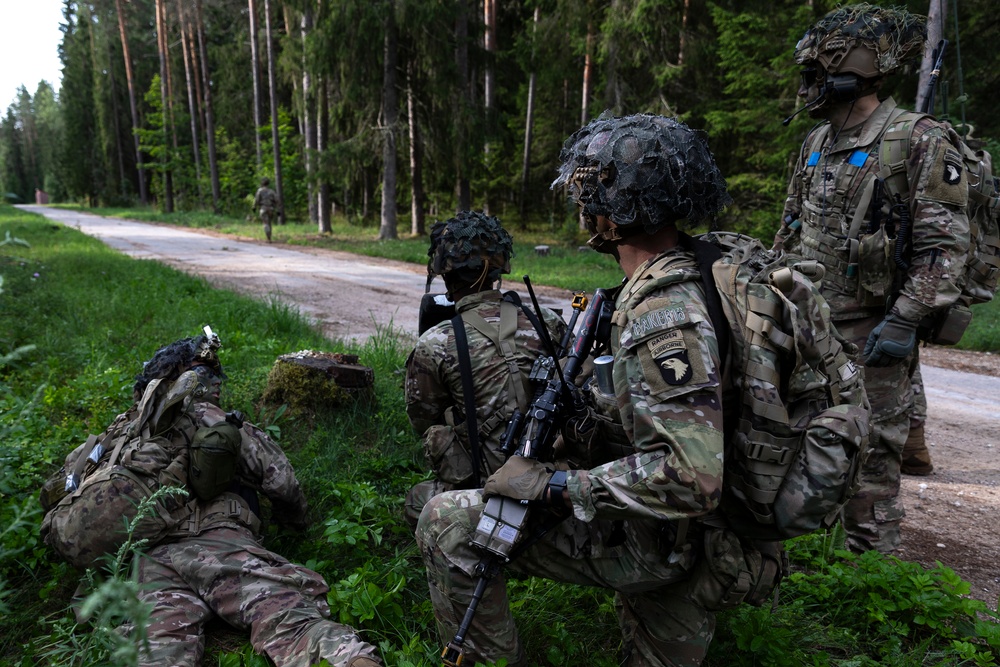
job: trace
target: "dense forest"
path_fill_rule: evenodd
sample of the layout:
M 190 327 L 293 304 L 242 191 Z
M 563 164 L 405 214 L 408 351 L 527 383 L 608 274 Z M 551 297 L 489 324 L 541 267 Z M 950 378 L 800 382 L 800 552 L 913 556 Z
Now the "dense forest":
M 285 204 L 283 214 L 328 230 L 331 214 L 378 226 L 380 238 L 394 238 L 402 232 L 423 233 L 426 219 L 464 208 L 482 209 L 519 224 L 568 219 L 564 197 L 549 190 L 562 141 L 577 127 L 601 113 L 651 112 L 675 116 L 706 130 L 735 197 L 729 224 L 749 232 L 773 229 L 791 158 L 812 121 L 803 113 L 785 127 L 781 121 L 797 109 L 798 68 L 791 59 L 794 44 L 811 22 L 834 6 L 833 0 L 402 0 L 65 0 L 62 45 L 63 80 L 58 95 L 43 81 L 32 94 L 24 88 L 0 120 L 0 187 L 9 199 L 32 201 L 37 187 L 56 200 L 103 205 L 151 205 L 165 211 L 203 209 L 244 216 L 261 176 L 270 176 Z M 1000 117 L 989 108 L 1000 77 L 992 41 L 1000 31 L 1000 20 L 990 0 L 909 0 L 909 10 L 938 17 L 933 25 L 949 42 L 934 111 L 979 138 L 1000 137 Z M 912 106 L 919 91 L 916 69 L 893 78 L 883 90 Z

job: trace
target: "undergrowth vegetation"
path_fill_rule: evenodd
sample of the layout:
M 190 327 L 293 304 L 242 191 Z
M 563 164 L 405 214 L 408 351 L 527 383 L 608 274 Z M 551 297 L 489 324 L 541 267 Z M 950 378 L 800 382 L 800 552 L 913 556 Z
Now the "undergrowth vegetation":
M 134 375 L 159 345 L 193 334 L 209 323 L 224 342 L 220 355 L 228 375 L 222 399 L 225 408 L 240 410 L 278 439 L 291 458 L 311 505 L 311 528 L 294 534 L 271 525 L 265 530 L 268 547 L 321 573 L 330 584 L 329 603 L 336 619 L 355 626 L 381 650 L 388 666 L 427 667 L 441 663 L 420 555 L 402 516 L 402 498 L 409 487 L 426 476 L 418 439 L 405 419 L 401 371 L 410 341 L 388 329 L 356 347 L 324 339 L 294 310 L 278 302 L 254 302 L 152 262 L 127 259 L 80 233 L 8 207 L 0 207 L 0 562 L 0 666 L 133 664 L 147 610 L 136 600 L 128 565 L 131 554 L 122 554 L 108 575 L 82 574 L 60 562 L 38 539 L 38 489 L 70 449 L 100 430 L 129 405 Z M 864 666 L 995 665 L 1000 655 L 1000 629 L 995 611 L 967 597 L 969 586 L 945 566 L 932 569 L 871 553 L 858 557 L 839 550 L 840 535 L 811 535 L 788 544 L 793 566 L 776 607 L 742 607 L 719 615 L 717 634 L 706 663 L 709 667 L 809 665 Z M 529 579 L 509 582 L 512 603 L 533 665 L 617 666 L 620 643 L 613 597 L 606 592 Z M 375 370 L 377 401 L 306 417 L 260 406 L 267 375 L 277 355 L 304 349 L 352 353 Z M 245 636 L 212 627 L 205 664 L 233 667 L 269 664 L 250 649 Z M 126 618 L 138 626 L 127 640 L 114 628 Z M 80 602 L 75 616 L 70 605 L 75 593 Z

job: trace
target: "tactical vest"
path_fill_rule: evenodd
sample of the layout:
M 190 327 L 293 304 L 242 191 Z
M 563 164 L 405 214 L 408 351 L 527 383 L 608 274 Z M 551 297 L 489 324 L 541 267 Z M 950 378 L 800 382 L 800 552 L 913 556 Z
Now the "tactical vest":
M 882 233 L 869 233 L 865 226 L 877 179 L 880 175 L 879 147 L 885 133 L 894 120 L 904 112 L 889 98 L 879 107 L 860 132 L 837 138 L 835 145 L 828 145 L 833 130 L 829 122 L 814 130 L 807 139 L 804 155 L 806 162 L 796 177 L 799 181 L 801 240 L 801 254 L 805 259 L 817 261 L 826 268 L 822 291 L 838 302 L 833 315 L 849 310 L 852 318 L 884 311 L 892 286 L 894 267 Z

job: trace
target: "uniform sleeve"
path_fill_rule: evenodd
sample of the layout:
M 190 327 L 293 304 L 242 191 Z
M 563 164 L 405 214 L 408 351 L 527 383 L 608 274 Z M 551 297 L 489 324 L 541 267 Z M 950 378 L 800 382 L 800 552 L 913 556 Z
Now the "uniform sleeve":
M 614 375 L 623 424 L 632 442 L 634 453 L 587 471 L 574 471 L 568 475 L 568 486 L 576 517 L 582 520 L 637 517 L 672 520 L 703 515 L 716 508 L 721 496 L 723 467 L 722 415 L 717 341 L 706 313 L 690 313 L 698 319 L 683 326 L 648 329 L 642 338 L 622 336 L 623 345 L 616 351 Z M 688 282 L 687 294 L 673 290 L 672 296 L 646 312 L 646 322 L 669 321 L 669 313 L 692 303 L 704 303 L 700 288 Z
M 445 423 L 444 410 L 454 402 L 446 383 L 442 366 L 448 359 L 445 343 L 449 337 L 450 324 L 431 328 L 421 337 L 406 363 L 405 393 L 406 411 L 411 424 L 418 433 L 423 434 L 432 425 Z
M 966 212 L 968 185 L 959 146 L 947 130 L 930 119 L 922 119 L 916 126 L 913 136 L 918 137 L 911 146 L 907 169 L 911 195 L 912 235 L 912 254 L 902 292 L 892 311 L 915 322 L 932 312 L 952 306 L 960 295 L 960 286 L 970 242 L 970 223 Z
M 264 431 L 249 423 L 245 423 L 241 430 L 242 442 L 238 473 L 241 480 L 259 490 L 285 515 L 286 522 L 294 523 L 305 518 L 308 505 L 292 467 L 283 451 Z
M 261 492 L 275 505 L 281 508 L 284 521 L 293 523 L 304 519 L 308 508 L 307 502 L 296 477 L 292 466 L 282 449 L 262 430 L 249 422 L 245 422 L 240 431 L 241 439 L 240 456 L 237 466 L 237 476 L 240 482 Z M 210 426 L 224 420 L 226 414 L 216 406 L 202 403 L 199 408 L 201 422 L 205 425 Z

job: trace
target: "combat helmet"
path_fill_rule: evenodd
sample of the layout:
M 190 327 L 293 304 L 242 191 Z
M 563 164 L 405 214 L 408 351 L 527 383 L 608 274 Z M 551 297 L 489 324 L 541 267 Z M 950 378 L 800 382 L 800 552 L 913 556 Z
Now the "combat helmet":
M 203 334 L 178 340 L 158 349 L 150 359 L 143 363 L 142 372 L 136 376 L 133 391 L 133 398 L 138 401 L 144 394 L 147 386 L 155 379 L 175 380 L 195 362 L 210 367 L 219 378 L 226 378 L 217 351 L 222 346 L 219 338 L 209 326 L 205 326 Z
M 732 201 L 726 190 L 726 183 L 708 147 L 706 133 L 691 129 L 677 119 L 648 114 L 638 114 L 624 117 L 599 117 L 567 138 L 561 152 L 559 174 L 550 187 L 568 186 L 570 195 L 581 208 L 592 236 L 588 244 L 602 252 L 613 252 L 616 242 L 627 236 L 641 233 L 652 234 L 666 227 L 689 228 L 704 221 L 713 223 L 718 212 Z M 609 219 L 617 225 L 616 229 L 599 228 L 597 216 Z
M 808 30 L 796 46 L 794 54 L 795 62 L 803 67 L 804 84 L 808 87 L 807 78 L 819 77 L 827 96 L 837 101 L 849 101 L 875 90 L 875 81 L 897 70 L 916 54 L 921 52 L 926 36 L 926 18 L 898 8 L 874 6 L 867 2 L 839 8 L 827 14 Z
M 465 287 L 477 287 L 499 281 L 502 274 L 510 273 L 510 259 L 514 255 L 512 238 L 497 218 L 473 211 L 462 211 L 450 219 L 436 222 L 430 232 L 427 292 L 434 276 L 442 276 L 450 293 Z

